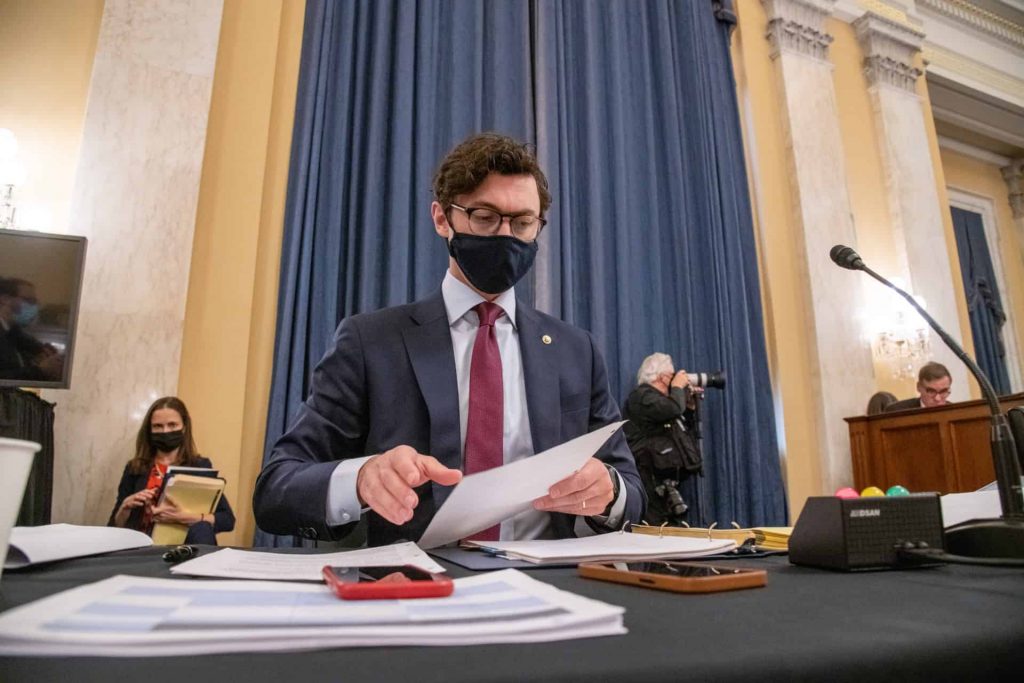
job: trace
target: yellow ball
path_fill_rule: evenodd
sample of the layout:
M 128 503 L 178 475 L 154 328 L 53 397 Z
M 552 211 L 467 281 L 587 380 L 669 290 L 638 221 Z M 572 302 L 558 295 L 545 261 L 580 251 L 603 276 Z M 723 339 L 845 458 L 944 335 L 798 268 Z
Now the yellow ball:
M 875 486 L 869 486 L 861 491 L 861 497 L 881 497 L 885 496 L 885 492 L 879 488 Z

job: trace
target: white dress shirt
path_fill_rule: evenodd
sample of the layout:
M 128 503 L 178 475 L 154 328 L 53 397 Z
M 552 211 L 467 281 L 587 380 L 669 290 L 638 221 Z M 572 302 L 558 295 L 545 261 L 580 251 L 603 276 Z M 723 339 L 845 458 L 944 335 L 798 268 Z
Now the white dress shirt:
M 495 329 L 502 365 L 504 413 L 503 428 L 503 462 L 507 464 L 534 455 L 527 405 L 524 375 L 516 325 L 516 300 L 513 288 L 499 295 L 494 302 L 506 313 L 495 321 Z M 461 446 L 464 452 L 468 414 L 470 372 L 473 348 L 480 321 L 473 307 L 486 299 L 457 279 L 448 270 L 441 287 L 451 334 L 459 399 Z M 326 517 L 328 524 L 335 526 L 358 520 L 361 514 L 356 488 L 358 471 L 371 456 L 341 461 L 332 473 L 328 489 Z M 500 540 L 526 540 L 552 537 L 549 513 L 531 508 L 501 523 Z M 600 523 L 613 527 L 620 523 L 625 506 L 625 486 L 616 471 L 614 476 L 619 477 L 619 496 L 607 518 L 596 517 Z M 579 517 L 575 529 L 578 536 L 591 535 L 595 532 Z

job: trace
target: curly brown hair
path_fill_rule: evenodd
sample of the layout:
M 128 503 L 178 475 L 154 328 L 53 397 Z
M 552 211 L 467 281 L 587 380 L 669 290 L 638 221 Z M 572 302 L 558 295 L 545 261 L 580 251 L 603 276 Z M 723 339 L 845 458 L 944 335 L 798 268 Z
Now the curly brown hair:
M 433 178 L 433 190 L 436 199 L 446 211 L 459 195 L 471 192 L 481 185 L 491 172 L 506 175 L 532 175 L 536 180 L 540 201 L 540 215 L 544 215 L 552 202 L 546 177 L 540 168 L 531 145 L 521 143 L 510 137 L 490 132 L 470 136 L 450 151 L 442 161 Z
M 191 418 L 187 408 L 183 402 L 178 397 L 168 396 L 156 400 L 149 408 L 138 431 L 136 441 L 136 452 L 134 457 L 129 463 L 129 470 L 135 474 L 141 474 L 151 469 L 156 455 L 156 450 L 150 443 L 151 424 L 153 413 L 157 410 L 166 408 L 174 410 L 181 416 L 184 434 L 184 440 L 179 450 L 176 465 L 189 466 L 197 466 L 199 457 L 193 437 Z

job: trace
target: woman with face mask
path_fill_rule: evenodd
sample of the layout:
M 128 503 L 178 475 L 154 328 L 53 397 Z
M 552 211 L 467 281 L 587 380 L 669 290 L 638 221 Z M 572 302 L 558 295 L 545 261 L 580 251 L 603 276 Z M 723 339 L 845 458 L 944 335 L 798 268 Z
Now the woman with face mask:
M 108 522 L 109 526 L 128 527 L 151 534 L 155 522 L 169 522 L 183 524 L 190 527 L 184 543 L 216 545 L 216 534 L 234 529 L 235 518 L 225 496 L 221 496 L 215 512 L 200 515 L 180 510 L 169 501 L 157 506 L 156 494 L 170 465 L 211 468 L 211 461 L 197 453 L 192 434 L 191 418 L 184 403 L 176 397 L 165 397 L 157 400 L 149 408 L 137 435 L 135 457 L 126 464 L 118 489 L 117 500 Z

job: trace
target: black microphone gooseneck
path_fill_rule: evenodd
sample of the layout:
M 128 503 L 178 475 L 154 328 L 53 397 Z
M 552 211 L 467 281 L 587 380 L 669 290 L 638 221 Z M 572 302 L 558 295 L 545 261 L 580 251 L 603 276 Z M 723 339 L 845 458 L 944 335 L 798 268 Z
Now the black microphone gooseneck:
M 1001 413 L 997 396 L 987 377 L 957 342 L 909 294 L 866 266 L 855 250 L 845 245 L 835 245 L 830 252 L 831 259 L 840 267 L 851 270 L 861 270 L 900 295 L 923 317 L 942 340 L 968 368 L 977 380 L 991 413 L 990 443 L 1002 511 L 1002 519 L 972 520 L 946 529 L 946 541 L 951 552 L 974 557 L 1024 557 L 1024 498 L 1022 494 L 1020 465 L 1017 460 L 1014 440 L 1005 416 Z

